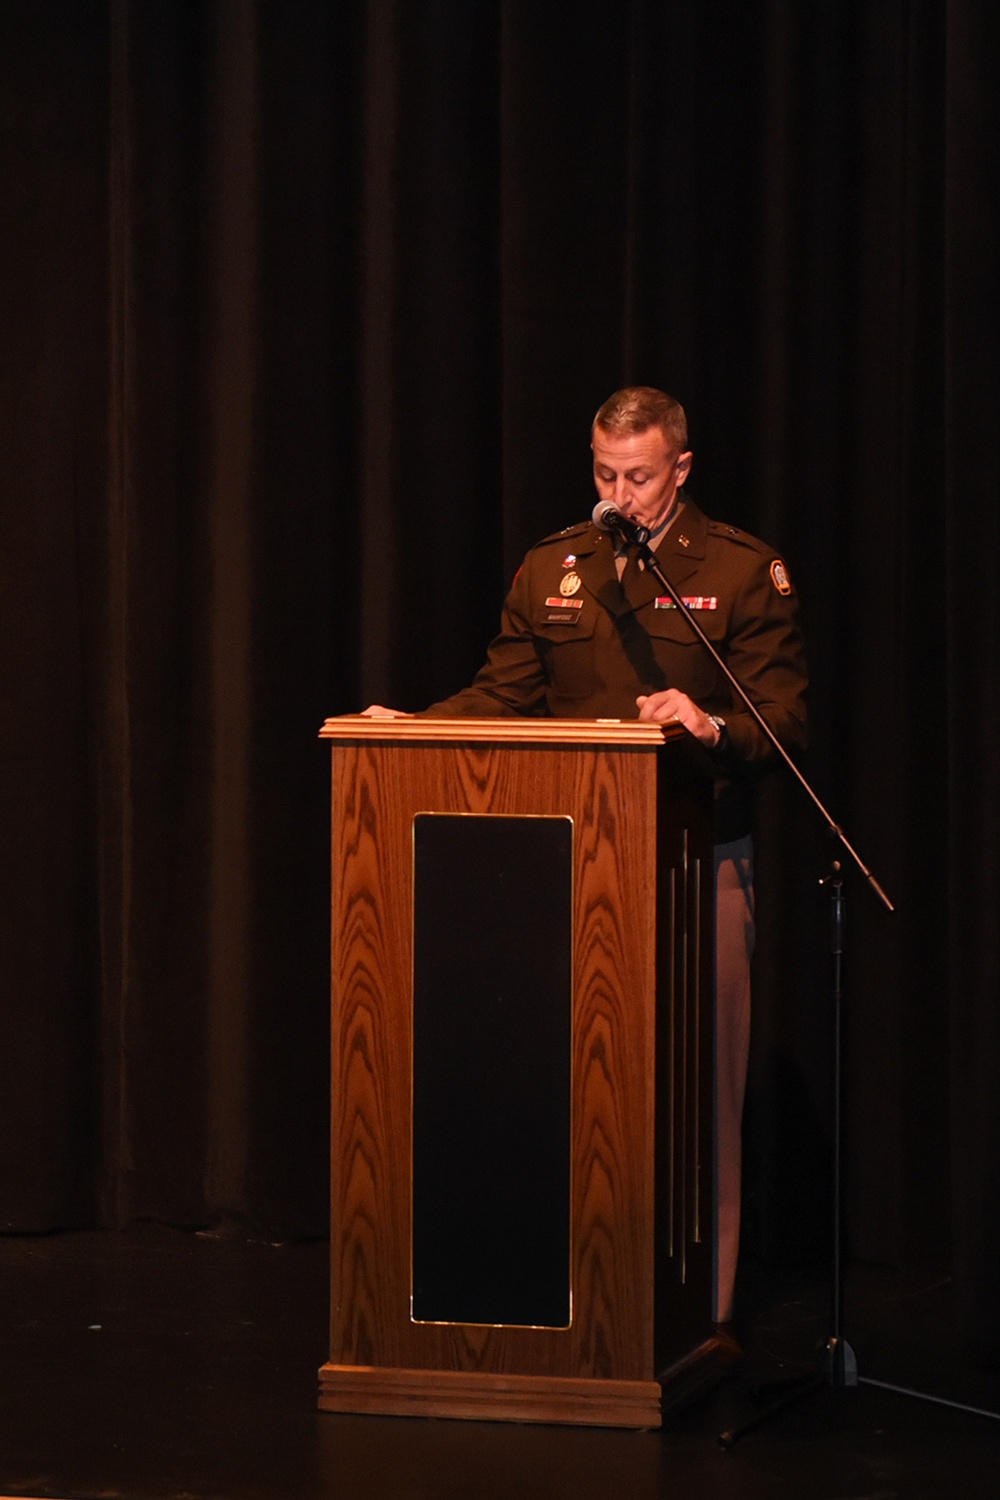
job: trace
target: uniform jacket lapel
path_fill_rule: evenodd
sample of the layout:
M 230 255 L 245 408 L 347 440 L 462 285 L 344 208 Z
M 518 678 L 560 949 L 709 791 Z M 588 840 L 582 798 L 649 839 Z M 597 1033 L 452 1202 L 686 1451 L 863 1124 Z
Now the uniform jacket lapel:
M 578 545 L 575 569 L 584 587 L 606 611 L 615 616 L 631 607 L 625 600 L 620 587 L 614 561 L 614 541 L 608 534 L 593 528 Z
M 626 599 L 619 583 L 614 561 L 615 543 L 609 535 L 594 528 L 577 543 L 575 570 L 586 590 L 615 618 L 651 603 L 661 592 L 661 587 L 652 573 L 644 571 L 633 589 L 632 597 Z M 671 583 L 678 589 L 705 558 L 708 520 L 694 504 L 686 500 L 680 515 L 668 531 L 656 552 L 657 561 Z
M 670 583 L 679 590 L 684 581 L 694 573 L 705 557 L 708 523 L 703 513 L 692 502 L 685 501 L 682 511 L 667 533 L 656 553 L 657 561 Z M 642 602 L 648 602 L 662 591 L 651 574 L 644 574 L 643 584 L 648 586 L 648 592 L 643 593 Z
M 629 598 L 624 596 L 618 582 L 614 561 L 615 543 L 605 534 L 595 531 L 593 537 L 594 545 L 588 555 L 578 554 L 576 569 L 584 585 L 612 615 L 617 616 L 646 606 L 661 594 L 662 589 L 652 572 L 644 571 L 631 584 Z M 680 515 L 668 531 L 656 552 L 657 562 L 672 585 L 678 589 L 696 570 L 705 557 L 707 534 L 707 519 L 696 506 L 686 501 Z

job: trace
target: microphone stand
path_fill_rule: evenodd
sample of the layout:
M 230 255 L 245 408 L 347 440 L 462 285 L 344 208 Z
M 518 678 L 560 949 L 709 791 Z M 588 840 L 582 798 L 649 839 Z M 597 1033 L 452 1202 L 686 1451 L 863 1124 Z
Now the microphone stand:
M 830 874 L 819 881 L 831 895 L 832 1011 L 832 1077 L 834 1102 L 832 1184 L 831 1302 L 829 1331 L 821 1351 L 818 1370 L 757 1415 L 719 1435 L 718 1442 L 729 1450 L 748 1432 L 770 1420 L 777 1413 L 824 1386 L 835 1389 L 868 1385 L 1000 1421 L 999 1413 L 859 1375 L 855 1353 L 843 1335 L 843 1275 L 841 1235 L 842 1177 L 842 1079 L 844 898 L 841 862 L 834 858 Z M 895 912 L 893 903 L 777 737 L 775 733 L 659 565 L 648 543 L 649 531 L 624 517 L 609 502 L 599 502 L 593 513 L 593 522 L 600 530 L 616 532 L 628 546 L 635 548 L 645 569 L 651 573 L 683 617 L 818 812 L 831 836 L 839 843 L 887 912 Z
M 830 833 L 842 846 L 888 912 L 896 910 L 892 902 L 797 766 L 742 685 L 730 669 L 692 612 L 686 608 L 681 597 L 661 568 L 655 554 L 648 544 L 648 532 L 612 509 L 599 505 L 595 510 L 594 519 L 599 529 L 615 529 L 629 545 L 634 545 L 644 566 L 655 578 L 681 614 L 763 732 L 771 745 L 816 808 Z

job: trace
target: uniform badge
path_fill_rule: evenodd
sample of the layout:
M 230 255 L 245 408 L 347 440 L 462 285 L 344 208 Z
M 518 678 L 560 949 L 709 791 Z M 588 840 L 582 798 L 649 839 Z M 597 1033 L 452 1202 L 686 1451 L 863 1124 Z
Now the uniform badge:
M 677 539 L 679 544 L 683 547 L 686 548 L 690 546 L 690 540 L 685 534 L 679 534 Z
M 572 568 L 575 564 L 576 558 L 576 554 L 568 553 L 562 562 L 562 566 L 566 569 Z
M 786 596 L 792 592 L 792 586 L 786 569 L 781 559 L 776 559 L 771 563 L 770 573 L 774 586 L 781 595 Z
M 569 597 L 577 593 L 581 587 L 581 581 L 578 575 L 574 572 L 568 572 L 562 579 L 560 583 L 560 592 L 565 597 Z

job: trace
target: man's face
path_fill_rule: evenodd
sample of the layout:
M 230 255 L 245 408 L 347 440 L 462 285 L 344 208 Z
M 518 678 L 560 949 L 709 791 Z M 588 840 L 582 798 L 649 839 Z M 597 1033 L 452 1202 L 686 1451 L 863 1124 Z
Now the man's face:
M 654 426 L 641 433 L 618 437 L 595 426 L 592 439 L 594 483 L 600 500 L 611 502 L 622 515 L 653 532 L 669 517 L 675 506 L 678 490 L 687 478 L 692 458 L 691 452 L 675 453 L 662 429 Z

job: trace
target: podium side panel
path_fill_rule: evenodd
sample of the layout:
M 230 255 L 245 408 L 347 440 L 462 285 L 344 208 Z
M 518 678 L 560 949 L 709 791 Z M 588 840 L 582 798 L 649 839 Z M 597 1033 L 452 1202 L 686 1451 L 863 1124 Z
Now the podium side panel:
M 656 1368 L 661 1373 L 682 1362 L 710 1328 L 715 1205 L 713 1181 L 714 897 L 714 853 L 710 786 L 681 747 L 668 747 L 662 755 L 658 860 L 658 972 L 656 1182 L 657 1232 Z

